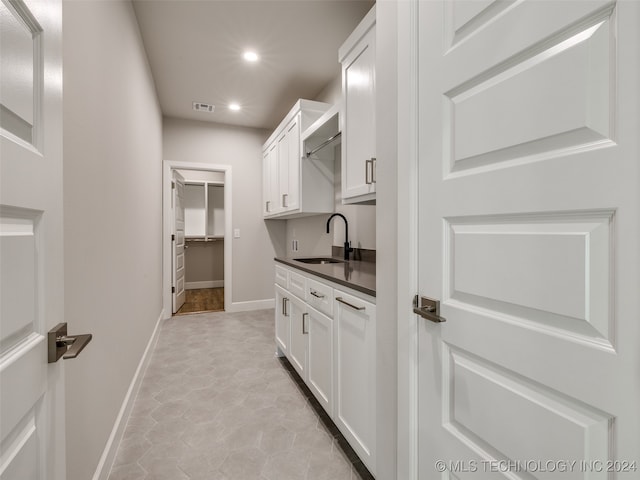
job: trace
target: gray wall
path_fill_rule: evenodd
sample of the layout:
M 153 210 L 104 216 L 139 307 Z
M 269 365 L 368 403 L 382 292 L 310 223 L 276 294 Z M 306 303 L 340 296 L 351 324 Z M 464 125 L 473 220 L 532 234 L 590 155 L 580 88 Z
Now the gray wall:
M 217 281 L 224 281 L 224 239 L 218 239 L 212 242 L 187 242 L 187 249 L 185 253 L 185 281 L 188 289 L 190 282 Z
M 262 145 L 270 133 L 263 130 L 230 126 L 212 123 L 178 119 L 165 117 L 163 141 L 165 160 L 232 166 L 232 229 L 240 229 L 240 238 L 225 239 L 232 242 L 232 302 L 241 302 L 274 298 L 273 281 L 273 257 L 283 255 L 285 242 L 285 222 L 265 222 L 262 217 L 261 203 L 262 193 Z
M 162 231 L 161 203 L 162 199 L 162 118 L 134 13 L 130 2 L 110 1 L 75 2 L 65 1 L 63 7 L 64 31 L 64 173 L 65 309 L 71 333 L 92 333 L 94 338 L 78 359 L 65 362 L 67 415 L 66 419 L 68 480 L 87 480 L 93 476 L 137 367 L 161 313 Z

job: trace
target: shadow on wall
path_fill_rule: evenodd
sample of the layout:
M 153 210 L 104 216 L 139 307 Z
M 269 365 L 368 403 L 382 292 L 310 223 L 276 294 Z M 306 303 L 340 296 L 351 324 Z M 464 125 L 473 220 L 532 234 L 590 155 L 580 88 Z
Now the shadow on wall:
M 264 222 L 272 244 L 274 248 L 274 252 L 275 256 L 279 257 L 286 256 L 286 230 L 284 227 L 284 221 L 266 221 Z

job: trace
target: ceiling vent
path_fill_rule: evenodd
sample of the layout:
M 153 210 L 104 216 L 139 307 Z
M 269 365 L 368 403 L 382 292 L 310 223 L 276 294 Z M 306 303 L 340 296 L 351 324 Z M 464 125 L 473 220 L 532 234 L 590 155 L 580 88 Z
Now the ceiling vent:
M 211 113 L 214 111 L 215 107 L 214 105 L 198 102 L 193 102 L 193 110 L 198 111 L 208 112 Z

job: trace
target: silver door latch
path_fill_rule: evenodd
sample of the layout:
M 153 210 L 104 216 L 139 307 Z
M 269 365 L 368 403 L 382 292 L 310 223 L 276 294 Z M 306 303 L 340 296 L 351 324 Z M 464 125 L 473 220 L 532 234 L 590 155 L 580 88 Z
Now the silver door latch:
M 440 316 L 440 301 L 427 297 L 415 295 L 413 305 L 413 311 L 424 318 L 436 323 L 441 323 L 446 321 L 446 319 Z
M 67 335 L 67 323 L 60 323 L 48 332 L 48 363 L 56 363 L 61 357 L 64 359 L 76 358 L 79 354 L 92 339 L 92 334 L 86 334 L 71 336 Z

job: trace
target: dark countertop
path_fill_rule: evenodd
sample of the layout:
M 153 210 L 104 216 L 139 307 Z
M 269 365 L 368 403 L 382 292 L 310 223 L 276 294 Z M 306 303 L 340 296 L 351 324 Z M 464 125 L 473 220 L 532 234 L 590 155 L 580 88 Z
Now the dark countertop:
M 376 296 L 376 263 L 372 262 L 358 261 L 352 260 L 345 262 L 326 264 L 309 264 L 297 261 L 293 258 L 287 257 L 276 257 L 274 260 L 278 262 L 336 283 L 353 289 L 374 297 Z M 295 257 L 298 258 L 306 258 L 304 257 Z

